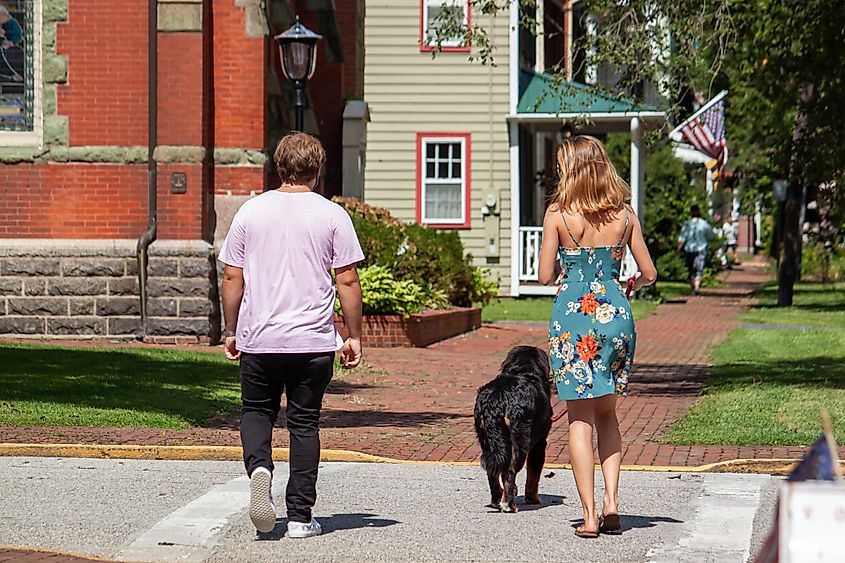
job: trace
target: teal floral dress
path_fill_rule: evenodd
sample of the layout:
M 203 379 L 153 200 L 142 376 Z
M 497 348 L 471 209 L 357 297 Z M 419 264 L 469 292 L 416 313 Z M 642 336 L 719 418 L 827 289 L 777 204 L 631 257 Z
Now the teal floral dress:
M 561 266 L 560 286 L 554 301 L 549 330 L 549 344 L 552 373 L 561 400 L 589 399 L 611 394 L 627 395 L 628 380 L 633 362 L 636 335 L 633 318 L 623 289 L 618 280 L 624 249 L 623 241 L 628 224 L 627 209 L 625 230 L 617 245 L 602 247 L 581 247 L 574 236 L 576 249 L 560 247 L 558 254 Z

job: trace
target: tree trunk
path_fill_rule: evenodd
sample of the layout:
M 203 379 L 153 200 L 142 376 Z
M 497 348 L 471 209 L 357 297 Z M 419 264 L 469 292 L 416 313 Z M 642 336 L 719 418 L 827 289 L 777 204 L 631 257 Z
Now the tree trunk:
M 792 177 L 789 182 L 787 197 L 782 218 L 782 250 L 778 281 L 778 306 L 791 306 L 793 301 L 793 289 L 798 277 L 798 256 L 800 251 L 801 239 L 799 230 L 800 214 L 802 199 L 802 190 L 800 178 Z
M 798 277 L 800 248 L 802 243 L 800 229 L 801 208 L 803 201 L 803 187 L 805 180 L 803 164 L 804 147 L 803 146 L 807 120 L 805 112 L 805 105 L 813 95 L 814 88 L 812 84 L 803 84 L 799 91 L 798 111 L 796 113 L 791 150 L 789 172 L 789 183 L 782 221 L 782 251 L 778 276 L 778 306 L 792 306 L 794 285 Z

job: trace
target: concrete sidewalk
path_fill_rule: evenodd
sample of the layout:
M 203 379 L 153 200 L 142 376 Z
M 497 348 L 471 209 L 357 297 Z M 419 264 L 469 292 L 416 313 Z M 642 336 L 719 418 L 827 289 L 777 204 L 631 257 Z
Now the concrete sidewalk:
M 574 537 L 573 530 L 582 514 L 570 471 L 546 470 L 540 485 L 541 506 L 521 506 L 518 514 L 497 513 L 483 507 L 488 500 L 486 477 L 478 467 L 425 464 L 400 465 L 343 463 L 322 464 L 315 513 L 324 527 L 324 536 L 301 541 L 285 537 L 285 521 L 280 517 L 275 531 L 258 538 L 248 519 L 248 481 L 239 462 L 194 462 L 27 458 L 0 458 L 0 502 L 5 507 L 0 522 L 0 537 L 5 544 L 72 551 L 103 558 L 130 561 L 556 561 L 742 561 L 755 552 L 770 523 L 779 478 L 760 475 L 623 472 L 621 490 L 622 532 L 590 541 Z M 8 550 L 0 553 L 0 561 L 72 561 L 68 556 Z M 277 503 L 282 509 L 287 466 L 279 463 L 274 478 Z

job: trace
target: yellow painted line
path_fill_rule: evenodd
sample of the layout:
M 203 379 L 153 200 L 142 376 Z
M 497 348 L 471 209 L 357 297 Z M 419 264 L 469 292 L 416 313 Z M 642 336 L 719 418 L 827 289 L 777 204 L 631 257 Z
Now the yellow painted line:
M 242 461 L 242 448 L 233 446 L 171 446 L 125 445 L 57 444 L 30 444 L 0 443 L 0 457 L 58 457 L 81 458 L 161 460 L 203 460 Z M 628 471 L 671 472 L 700 472 L 725 471 L 731 467 L 754 464 L 764 473 L 766 468 L 782 470 L 785 465 L 796 463 L 797 459 L 774 458 L 770 459 L 736 459 L 694 466 L 630 465 L 621 465 L 622 469 Z M 375 463 L 433 465 L 477 466 L 478 462 L 423 461 L 396 459 L 347 450 L 324 449 L 321 453 L 321 462 L 352 462 Z M 273 448 L 273 459 L 280 461 L 289 461 L 289 448 Z M 545 468 L 571 470 L 571 464 L 546 463 Z
M 65 550 L 32 546 L 0 545 L 0 550 L 13 550 L 30 552 L 52 554 L 91 560 L 98 561 L 112 561 L 112 560 L 101 558 L 90 554 L 74 552 Z

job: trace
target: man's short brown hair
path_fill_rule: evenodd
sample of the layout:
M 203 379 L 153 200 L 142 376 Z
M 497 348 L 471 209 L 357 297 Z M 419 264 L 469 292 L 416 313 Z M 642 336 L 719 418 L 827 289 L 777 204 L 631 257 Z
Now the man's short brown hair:
M 280 179 L 284 182 L 291 183 L 300 183 L 313 180 L 318 177 L 320 171 L 326 160 L 326 153 L 319 140 L 308 134 L 300 132 L 293 132 L 284 136 L 278 143 L 274 153 L 274 159 Z

